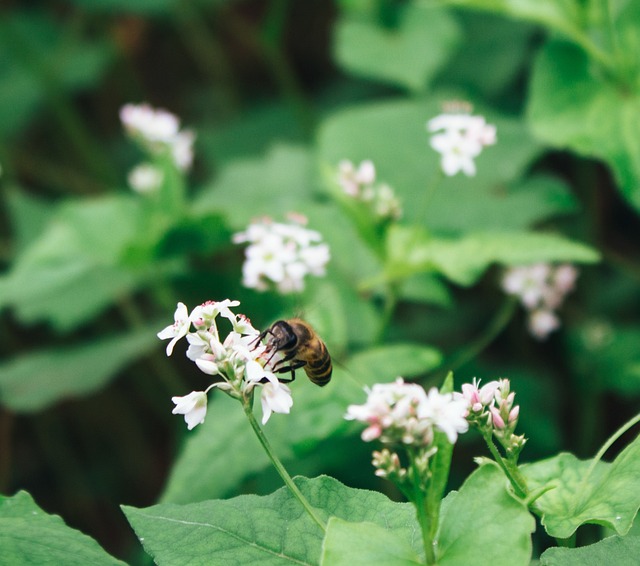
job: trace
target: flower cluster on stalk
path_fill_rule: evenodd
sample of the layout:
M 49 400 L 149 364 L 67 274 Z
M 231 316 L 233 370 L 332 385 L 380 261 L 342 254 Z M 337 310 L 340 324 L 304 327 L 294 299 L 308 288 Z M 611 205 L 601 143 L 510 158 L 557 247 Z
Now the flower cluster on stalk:
M 329 248 L 322 240 L 321 233 L 306 228 L 306 218 L 300 215 L 290 215 L 288 223 L 280 223 L 266 217 L 253 221 L 245 231 L 234 234 L 233 243 L 248 243 L 245 253 L 245 261 L 242 268 L 243 274 L 242 282 L 245 287 L 263 291 L 275 288 L 280 293 L 285 294 L 303 291 L 306 275 L 323 276 L 330 257 Z
M 163 109 L 155 109 L 148 104 L 125 104 L 120 110 L 120 119 L 127 133 L 146 151 L 151 155 L 169 155 L 177 167 L 183 171 L 189 171 L 193 162 L 193 146 L 195 139 L 195 134 L 189 130 L 181 130 L 179 117 Z M 142 163 L 134 168 L 128 176 L 128 180 L 133 189 L 142 193 L 152 192 L 160 187 L 163 179 L 162 171 L 151 163 Z
M 386 446 L 381 452 L 374 452 L 373 464 L 376 468 L 376 474 L 399 482 L 411 475 L 402 467 L 400 457 L 395 450 L 399 447 L 404 447 L 411 452 L 419 469 L 424 472 L 427 468 L 429 458 L 434 454 L 434 431 L 438 430 L 444 433 L 451 444 L 455 443 L 459 434 L 468 431 L 468 424 L 465 418 L 466 402 L 455 398 L 452 393 L 441 393 L 434 387 L 427 392 L 418 384 L 407 383 L 400 377 L 394 383 L 378 384 L 367 390 L 367 399 L 365 405 L 349 405 L 345 419 L 361 421 L 368 425 L 362 434 L 362 439 L 366 441 L 379 440 Z
M 504 448 L 508 455 L 517 455 L 522 449 L 526 441 L 525 436 L 517 436 L 514 432 L 517 425 L 520 409 L 518 405 L 514 405 L 515 392 L 511 392 L 509 379 L 502 379 L 491 381 L 481 387 L 480 382 L 474 378 L 472 383 L 463 384 L 460 392 L 454 393 L 454 398 L 466 404 L 465 416 L 468 422 L 479 429 L 486 436 L 495 436 Z
M 389 185 L 382 183 L 376 183 L 376 171 L 373 162 L 369 160 L 362 161 L 357 168 L 351 161 L 344 160 L 339 162 L 337 180 L 344 193 L 366 206 L 372 217 L 379 221 L 398 220 L 402 215 L 402 209 L 399 201 Z
M 578 273 L 577 269 L 569 264 L 554 266 L 544 263 L 539 263 L 534 265 L 514 267 L 507 270 L 502 278 L 502 288 L 506 293 L 517 297 L 528 312 L 528 329 L 534 337 L 541 340 L 547 338 L 549 334 L 560 327 L 560 320 L 556 312 L 563 302 L 567 294 L 574 289 Z
M 207 406 L 207 393 L 214 387 L 243 402 L 249 399 L 256 387 L 261 388 L 261 400 L 263 416 L 262 423 L 266 423 L 273 412 L 288 414 L 293 403 L 290 390 L 285 384 L 280 383 L 268 364 L 266 348 L 258 339 L 259 333 L 244 315 L 234 313 L 230 308 L 238 306 L 239 302 L 226 299 L 218 302 L 209 301 L 197 306 L 189 313 L 185 304 L 178 303 L 174 316 L 174 322 L 158 333 L 159 339 L 170 339 L 166 349 L 167 356 L 172 355 L 175 344 L 185 336 L 189 344 L 186 354 L 205 374 L 222 378 L 201 391 L 194 391 L 185 396 L 171 398 L 175 405 L 173 414 L 183 414 L 189 430 L 205 421 Z M 218 328 L 217 317 L 225 318 L 231 325 L 231 331 L 222 339 Z
M 487 123 L 484 117 L 480 115 L 471 115 L 470 107 L 457 105 L 456 111 L 446 112 L 435 117 L 427 122 L 427 130 L 433 134 L 430 141 L 430 146 L 441 155 L 441 167 L 446 176 L 453 176 L 460 172 L 468 176 L 475 176 L 476 172 L 475 158 L 479 156 L 485 146 L 496 144 L 496 126 Z

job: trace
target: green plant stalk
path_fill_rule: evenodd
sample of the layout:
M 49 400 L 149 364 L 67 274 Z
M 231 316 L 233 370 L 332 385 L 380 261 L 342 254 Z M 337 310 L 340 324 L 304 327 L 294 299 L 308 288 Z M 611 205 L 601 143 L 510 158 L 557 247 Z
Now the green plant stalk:
M 279 474 L 290 491 L 298 500 L 312 519 L 320 528 L 326 534 L 326 525 L 319 517 L 314 509 L 295 484 L 293 480 L 275 453 L 266 436 L 257 421 L 253 413 L 252 407 L 253 393 L 251 395 L 242 399 L 242 403 L 244 411 L 260 443 Z
M 586 483 L 598 462 L 602 459 L 604 455 L 611 446 L 626 432 L 633 426 L 639 422 L 640 422 L 640 414 L 638 414 L 620 427 L 607 441 L 600 449 L 592 461 L 583 480 L 583 484 Z
M 526 499 L 528 494 L 528 490 L 524 479 L 516 463 L 513 459 L 504 459 L 493 441 L 491 431 L 483 431 L 482 435 L 494 459 L 498 465 L 504 472 L 512 486 L 517 496 L 522 499 Z
M 413 502 L 416 508 L 417 518 L 421 529 L 423 544 L 425 551 L 426 565 L 436 564 L 436 560 L 433 541 L 433 534 L 437 529 L 437 517 L 439 513 L 439 501 L 437 510 L 430 509 L 429 500 L 427 496 L 428 483 L 424 486 L 421 485 L 421 476 L 416 461 L 416 455 L 412 450 L 408 450 L 412 472 L 413 494 Z M 435 515 L 436 528 L 432 527 Z

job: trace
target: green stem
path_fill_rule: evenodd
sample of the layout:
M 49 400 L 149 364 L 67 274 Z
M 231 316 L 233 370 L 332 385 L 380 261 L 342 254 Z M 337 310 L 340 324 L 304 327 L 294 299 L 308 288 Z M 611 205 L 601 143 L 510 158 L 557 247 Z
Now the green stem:
M 293 480 L 273 450 L 266 436 L 255 418 L 252 408 L 252 395 L 242 399 L 243 408 L 250 423 L 263 448 L 287 487 L 298 500 L 312 519 L 320 528 L 326 534 L 326 525 L 319 517 L 314 509 L 295 484 Z
M 503 304 L 480 335 L 471 341 L 466 347 L 453 357 L 450 361 L 443 365 L 447 368 L 447 372 L 454 371 L 473 359 L 483 351 L 502 331 L 511 319 L 517 304 L 517 300 L 513 297 L 509 297 Z
M 592 461 L 583 480 L 585 484 L 590 475 L 593 471 L 595 467 L 610 447 L 625 433 L 632 427 L 640 421 L 640 413 L 624 424 L 608 439 L 595 456 Z
M 512 486 L 516 495 L 522 499 L 526 499 L 528 491 L 524 479 L 517 466 L 513 461 L 503 458 L 498 449 L 493 441 L 491 431 L 483 431 L 482 434 L 485 441 L 494 459 L 506 475 Z
M 413 491 L 413 502 L 416 508 L 417 518 L 421 529 L 423 544 L 425 551 L 426 564 L 430 565 L 436 563 L 432 534 L 432 517 L 427 505 L 428 501 L 424 487 L 421 483 L 422 475 L 418 468 L 416 455 L 409 449 L 409 456 L 411 464 L 413 479 L 412 477 Z

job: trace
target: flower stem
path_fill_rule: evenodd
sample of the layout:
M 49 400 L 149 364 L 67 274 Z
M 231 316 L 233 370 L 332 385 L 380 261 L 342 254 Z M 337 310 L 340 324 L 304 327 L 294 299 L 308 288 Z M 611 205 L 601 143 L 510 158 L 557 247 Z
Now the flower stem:
M 496 462 L 503 471 L 509 480 L 517 496 L 524 500 L 527 497 L 528 491 L 523 477 L 518 468 L 517 464 L 513 461 L 502 457 L 491 436 L 491 431 L 485 431 L 482 434 L 489 449 Z
M 429 508 L 429 499 L 426 495 L 426 491 L 425 486 L 421 482 L 423 474 L 421 474 L 418 468 L 416 454 L 409 450 L 409 457 L 411 462 L 413 491 L 412 498 L 416 509 L 418 521 L 421 529 L 426 561 L 426 565 L 436 564 L 432 533 L 435 529 L 432 526 L 433 514 Z
M 298 488 L 273 450 L 264 432 L 259 425 L 253 413 L 252 406 L 252 396 L 248 398 L 245 396 L 242 400 L 243 409 L 257 437 L 266 453 L 284 482 L 291 492 L 298 500 L 313 520 L 321 529 L 326 534 L 326 525 L 319 517 L 314 509 Z

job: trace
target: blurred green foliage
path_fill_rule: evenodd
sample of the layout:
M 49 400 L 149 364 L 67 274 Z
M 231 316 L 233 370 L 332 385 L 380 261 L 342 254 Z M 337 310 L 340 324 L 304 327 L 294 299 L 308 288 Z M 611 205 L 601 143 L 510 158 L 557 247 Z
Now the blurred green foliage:
M 325 339 L 336 362 L 334 381 L 323 391 L 299 378 L 294 384 L 294 410 L 288 418 L 277 415 L 268 424 L 269 437 L 294 474 L 330 474 L 352 486 L 385 488 L 370 471 L 368 446 L 361 446 L 356 428 L 342 419 L 347 404 L 362 401 L 362 386 L 404 375 L 431 386 L 454 368 L 457 385 L 472 378 L 511 377 L 521 408 L 522 432 L 531 438 L 522 457 L 534 460 L 566 448 L 586 457 L 637 408 L 640 391 L 640 239 L 640 9 L 636 2 L 614 2 L 607 13 L 597 1 L 559 0 L 339 1 L 59 0 L 45 5 L 10 4 L 0 24 L 0 187 L 4 206 L 0 214 L 0 491 L 8 494 L 26 488 L 45 509 L 94 537 L 114 556 L 143 565 L 140 549 L 117 506 L 196 502 L 253 491 L 267 493 L 279 486 L 237 406 L 225 398 L 214 398 L 205 424 L 187 436 L 181 419 L 170 416 L 170 398 L 202 386 L 202 374 L 179 356 L 167 360 L 155 333 L 169 323 L 178 300 L 192 307 L 206 300 L 237 299 L 259 329 L 279 318 L 303 314 Z M 231 235 L 264 214 L 281 221 L 288 211 L 302 212 L 330 245 L 332 258 L 326 279 L 311 281 L 303 294 L 293 297 L 259 293 L 241 287 L 242 248 L 231 244 Z M 117 111 L 124 103 L 146 101 L 174 112 L 197 134 L 195 168 L 186 178 L 165 155 L 150 156 L 165 175 L 161 191 L 152 199 L 133 193 L 126 183 L 127 170 L 146 156 L 123 134 Z M 528 335 L 520 312 L 504 300 L 498 287 L 501 267 L 542 261 L 571 261 L 583 264 L 577 290 L 561 313 L 563 329 L 539 344 Z M 467 100 L 497 128 L 498 143 L 479 156 L 477 176 L 446 178 L 424 204 L 439 165 L 424 125 L 452 99 Z M 377 233 L 336 197 L 335 168 L 341 159 L 374 161 L 379 178 L 395 189 L 405 212 L 401 222 Z M 461 484 L 480 448 L 475 438 L 464 438 L 456 448 L 451 488 Z M 534 541 L 539 554 L 547 543 Z

